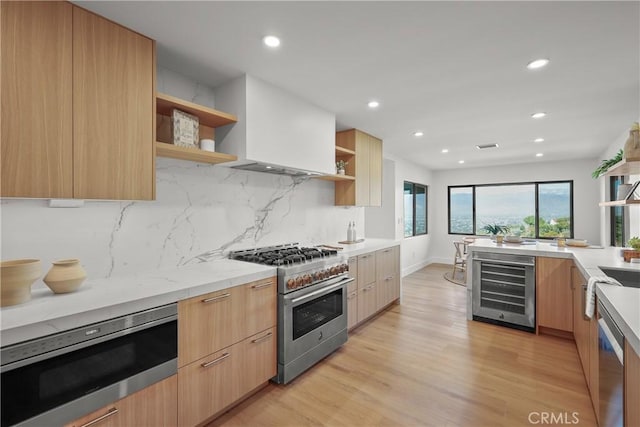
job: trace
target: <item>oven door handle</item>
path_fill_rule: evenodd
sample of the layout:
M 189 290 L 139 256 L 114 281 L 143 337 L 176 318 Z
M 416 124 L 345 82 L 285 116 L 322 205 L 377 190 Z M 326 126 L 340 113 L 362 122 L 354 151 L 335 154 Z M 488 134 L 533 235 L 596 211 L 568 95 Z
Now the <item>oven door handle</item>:
M 291 304 L 296 304 L 302 301 L 309 299 L 329 293 L 339 288 L 344 286 L 346 284 L 353 282 L 356 278 L 348 278 L 335 284 L 315 291 L 308 294 L 291 300 Z

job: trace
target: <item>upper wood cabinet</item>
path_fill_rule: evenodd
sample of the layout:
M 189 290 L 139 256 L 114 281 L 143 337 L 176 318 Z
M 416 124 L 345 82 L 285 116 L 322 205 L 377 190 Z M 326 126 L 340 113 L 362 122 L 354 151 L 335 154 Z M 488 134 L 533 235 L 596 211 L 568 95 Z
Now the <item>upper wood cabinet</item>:
M 569 259 L 542 257 L 537 257 L 536 264 L 536 288 L 537 296 L 536 300 L 537 316 L 536 315 L 538 327 L 552 328 L 558 331 L 573 332 L 573 295 L 571 287 L 571 269 L 573 262 Z
M 69 198 L 73 196 L 72 120 L 72 4 L 64 2 L 14 2 L 4 1 L 0 3 L 1 25 L 0 53 L 1 57 L 1 130 L 0 143 L 2 170 L 1 197 Z
M 73 8 L 73 143 L 74 197 L 89 199 L 123 199 L 150 200 L 154 198 L 155 172 L 155 55 L 154 42 L 150 39 L 78 7 Z
M 336 132 L 336 146 L 349 151 L 345 153 L 354 152 L 352 159 L 346 169 L 346 175 L 355 176 L 355 180 L 340 180 L 335 183 L 335 205 L 364 206 L 381 206 L 382 190 L 382 140 L 355 129 Z
M 2 127 L 1 138 L 2 160 L 2 178 L 1 197 L 16 197 L 149 200 L 155 197 L 155 44 L 152 40 L 69 3 L 68 2 L 2 2 Z

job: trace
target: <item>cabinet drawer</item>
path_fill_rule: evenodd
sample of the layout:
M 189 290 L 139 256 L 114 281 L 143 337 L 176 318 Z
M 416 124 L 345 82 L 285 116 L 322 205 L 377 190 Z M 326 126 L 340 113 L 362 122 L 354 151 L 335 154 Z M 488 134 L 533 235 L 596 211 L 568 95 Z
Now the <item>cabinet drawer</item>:
M 347 299 L 347 308 L 348 330 L 355 326 L 358 322 L 358 291 L 357 289 L 351 292 L 348 292 Z
M 375 252 L 358 256 L 358 287 L 361 289 L 372 283 L 376 281 L 376 261 Z
M 179 369 L 178 374 L 178 425 L 183 426 L 193 426 L 209 418 L 229 405 L 241 396 L 241 377 L 242 343 L 237 344 L 205 357 Z
M 277 313 L 277 293 L 276 278 L 272 277 L 267 279 L 257 281 L 244 285 L 245 293 L 245 306 L 243 309 L 246 314 L 246 328 L 243 334 L 244 337 L 251 336 L 265 329 L 276 325 Z
M 126 427 L 131 426 L 148 427 L 175 426 L 177 422 L 177 374 L 111 404 L 104 407 L 72 422 L 65 425 L 65 427 L 86 427 L 90 426 L 103 427 Z
M 240 286 L 180 301 L 178 305 L 178 365 L 183 366 L 242 340 L 247 335 L 243 335 L 245 320 L 244 287 Z
M 376 284 L 372 283 L 363 288 L 358 290 L 358 323 L 368 318 L 374 314 L 377 310 L 377 294 L 378 290 Z
M 244 366 L 242 370 L 243 382 L 241 393 L 244 394 L 252 390 L 275 376 L 277 372 L 277 341 L 276 330 L 275 326 L 267 330 L 260 332 L 249 338 L 243 341 L 243 352 Z

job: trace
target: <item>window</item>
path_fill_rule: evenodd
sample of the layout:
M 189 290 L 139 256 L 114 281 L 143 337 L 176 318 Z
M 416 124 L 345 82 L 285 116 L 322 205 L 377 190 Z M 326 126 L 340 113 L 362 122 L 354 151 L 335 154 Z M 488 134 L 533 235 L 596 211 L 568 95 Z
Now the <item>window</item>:
M 628 241 L 628 236 L 626 224 L 627 223 L 624 206 L 615 206 L 610 208 L 611 212 L 610 216 L 611 220 L 611 246 L 624 247 L 626 242 Z M 610 179 L 610 199 L 615 201 L 619 185 L 624 183 L 624 177 L 611 176 Z
M 490 234 L 484 230 L 484 226 L 496 224 L 510 227 L 508 233 L 530 238 L 552 238 L 560 236 L 573 237 L 573 181 L 562 181 L 560 182 L 544 182 L 455 186 L 448 186 L 448 212 L 449 234 L 462 234 L 485 235 Z
M 427 234 L 427 186 L 404 181 L 404 237 L 411 237 L 413 236 Z

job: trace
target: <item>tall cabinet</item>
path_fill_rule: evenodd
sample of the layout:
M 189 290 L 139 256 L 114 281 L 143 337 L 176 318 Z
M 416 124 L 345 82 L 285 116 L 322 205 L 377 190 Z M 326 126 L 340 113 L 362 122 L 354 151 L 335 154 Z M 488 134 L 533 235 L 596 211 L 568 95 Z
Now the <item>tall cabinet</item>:
M 67 2 L 48 2 L 1 2 L 2 26 L 0 48 L 2 56 L 2 127 L 0 143 L 2 154 L 2 181 L 0 197 L 15 197 L 150 200 L 154 198 L 155 182 L 155 41 Z
M 381 206 L 382 194 L 382 140 L 356 129 L 336 132 L 336 159 L 349 161 L 345 174 L 356 179 L 349 179 L 337 180 L 335 184 L 335 204 L 347 206 Z

